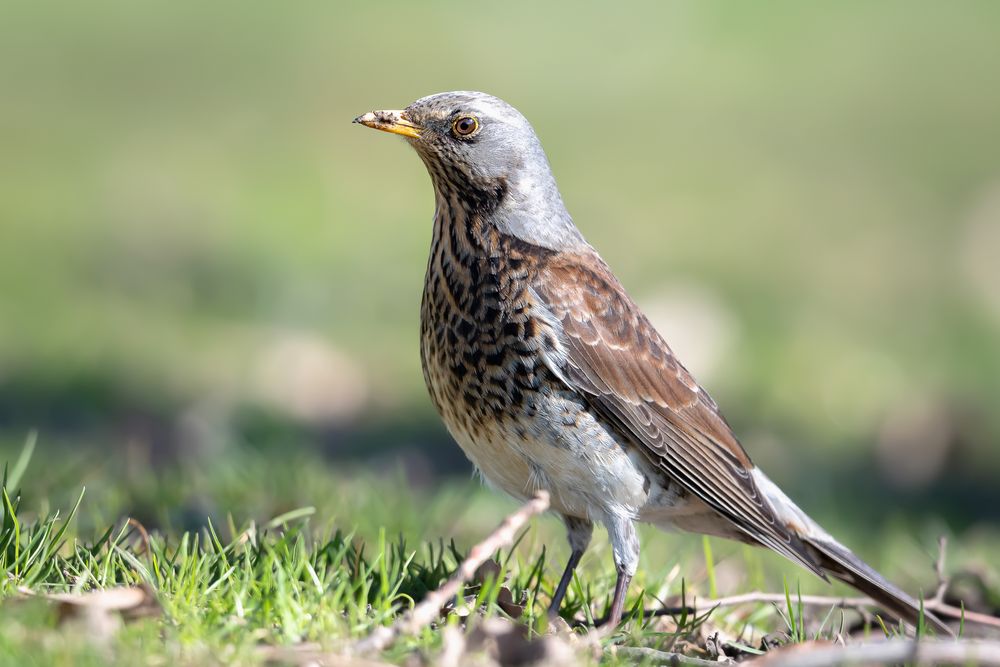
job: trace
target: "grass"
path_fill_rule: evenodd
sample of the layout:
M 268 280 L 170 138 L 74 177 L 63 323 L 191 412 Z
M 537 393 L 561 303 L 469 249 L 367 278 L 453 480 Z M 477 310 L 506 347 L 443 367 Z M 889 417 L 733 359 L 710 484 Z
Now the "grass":
M 406 489 L 399 479 L 358 478 L 329 470 L 322 461 L 295 460 L 300 490 L 316 493 L 317 506 L 290 507 L 272 518 L 205 517 L 200 528 L 181 530 L 169 527 L 171 508 L 165 504 L 148 529 L 126 519 L 106 520 L 133 502 L 119 494 L 122 481 L 110 475 L 97 481 L 64 512 L 48 507 L 48 501 L 32 493 L 32 478 L 46 476 L 47 461 L 31 440 L 5 469 L 0 537 L 0 664 L 258 664 L 267 661 L 296 662 L 294 648 L 310 643 L 332 652 L 388 623 L 446 579 L 471 545 L 483 537 L 512 505 L 465 483 L 436 489 Z M 786 608 L 760 605 L 664 620 L 639 618 L 638 610 L 662 600 L 689 601 L 698 591 L 708 593 L 711 570 L 726 594 L 744 589 L 732 573 L 748 569 L 744 549 L 719 541 L 707 549 L 695 539 L 686 551 L 645 533 L 643 564 L 629 600 L 627 621 L 604 643 L 703 654 L 705 638 L 714 632 L 753 653 L 765 632 L 783 631 L 795 642 L 835 633 L 832 610 L 822 609 L 814 619 L 785 585 Z M 566 553 L 557 521 L 542 518 L 520 535 L 514 547 L 496 554 L 497 572 L 467 588 L 459 609 L 432 628 L 402 640 L 380 657 L 395 663 L 414 653 L 433 657 L 442 649 L 445 626 L 478 626 L 486 618 L 508 616 L 497 600 L 504 588 L 525 613 L 516 621 L 534 633 L 546 632 L 545 609 Z M 598 539 L 567 595 L 562 615 L 592 620 L 607 612 L 614 581 L 607 546 Z M 62 593 L 76 593 L 135 585 L 149 592 L 141 613 L 123 611 L 128 623 L 101 623 L 45 598 Z M 227 475 L 241 476 L 249 492 L 285 504 L 291 495 L 275 460 L 253 450 L 242 453 L 245 465 L 233 471 L 216 470 L 220 486 L 202 491 L 224 498 Z M 793 581 L 797 596 L 803 584 L 816 591 L 829 591 L 775 560 L 765 560 L 765 582 Z M 408 513 L 414 504 L 425 517 L 421 529 Z M 627 659 L 605 656 L 604 665 Z M 401 522 L 379 521 L 395 514 Z M 191 473 L 192 487 L 202 483 Z M 338 508 L 342 497 L 354 500 Z

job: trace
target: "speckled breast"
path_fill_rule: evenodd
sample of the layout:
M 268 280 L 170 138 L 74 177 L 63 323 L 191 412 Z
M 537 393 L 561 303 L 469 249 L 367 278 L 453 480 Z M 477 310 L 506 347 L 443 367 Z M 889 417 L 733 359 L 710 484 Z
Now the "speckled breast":
M 532 316 L 526 281 L 528 273 L 521 260 L 468 256 L 463 258 L 449 257 L 444 248 L 432 255 L 428 268 L 421 310 L 421 355 L 425 380 L 434 403 L 448 427 L 459 440 L 465 434 L 476 440 L 489 437 L 500 427 L 512 427 L 514 422 L 531 417 L 532 394 L 539 391 L 542 379 L 537 350 L 543 342 L 539 324 Z
M 539 264 L 545 261 L 544 249 L 521 247 L 516 239 L 452 226 L 436 225 L 421 308 L 421 352 L 425 380 L 433 401 L 453 437 L 487 482 L 515 497 L 526 498 L 537 488 L 550 489 L 553 509 L 571 516 L 590 517 L 593 507 L 613 503 L 638 508 L 647 496 L 648 486 L 629 453 L 617 443 L 611 428 L 590 410 L 585 398 L 563 385 L 543 359 L 558 357 L 557 338 L 529 287 Z M 594 498 L 594 489 L 615 489 L 611 492 Z

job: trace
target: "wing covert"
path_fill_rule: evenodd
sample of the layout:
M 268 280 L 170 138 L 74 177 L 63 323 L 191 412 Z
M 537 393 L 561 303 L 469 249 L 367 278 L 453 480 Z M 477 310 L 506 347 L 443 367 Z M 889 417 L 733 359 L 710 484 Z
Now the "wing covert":
M 603 416 L 617 425 L 666 474 L 730 520 L 747 535 L 824 576 L 797 537 L 780 523 L 751 476 L 753 464 L 713 401 L 675 357 L 664 340 L 637 307 L 600 257 L 592 250 L 585 253 L 559 253 L 541 265 L 532 289 L 561 328 L 562 358 L 550 360 L 554 371 L 574 389 L 587 395 Z

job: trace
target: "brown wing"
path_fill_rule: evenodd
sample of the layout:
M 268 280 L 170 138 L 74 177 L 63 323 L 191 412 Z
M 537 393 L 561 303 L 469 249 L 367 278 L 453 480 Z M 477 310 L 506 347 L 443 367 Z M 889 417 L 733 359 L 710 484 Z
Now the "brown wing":
M 533 289 L 561 325 L 565 359 L 551 359 L 554 369 L 570 387 L 591 397 L 592 404 L 634 440 L 654 464 L 732 522 L 748 536 L 824 576 L 799 539 L 790 533 L 777 519 L 751 476 L 753 464 L 719 411 L 717 405 L 673 355 L 665 341 L 643 315 L 596 252 L 560 253 L 542 261 Z

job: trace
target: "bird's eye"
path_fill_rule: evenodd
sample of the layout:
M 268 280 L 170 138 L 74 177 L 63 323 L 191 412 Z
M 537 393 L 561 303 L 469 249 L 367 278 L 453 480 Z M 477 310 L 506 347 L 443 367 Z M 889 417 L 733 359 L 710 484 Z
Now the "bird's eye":
M 461 137 L 468 137 L 477 131 L 479 127 L 479 122 L 474 116 L 463 116 L 456 119 L 452 125 L 452 130 L 455 135 Z

